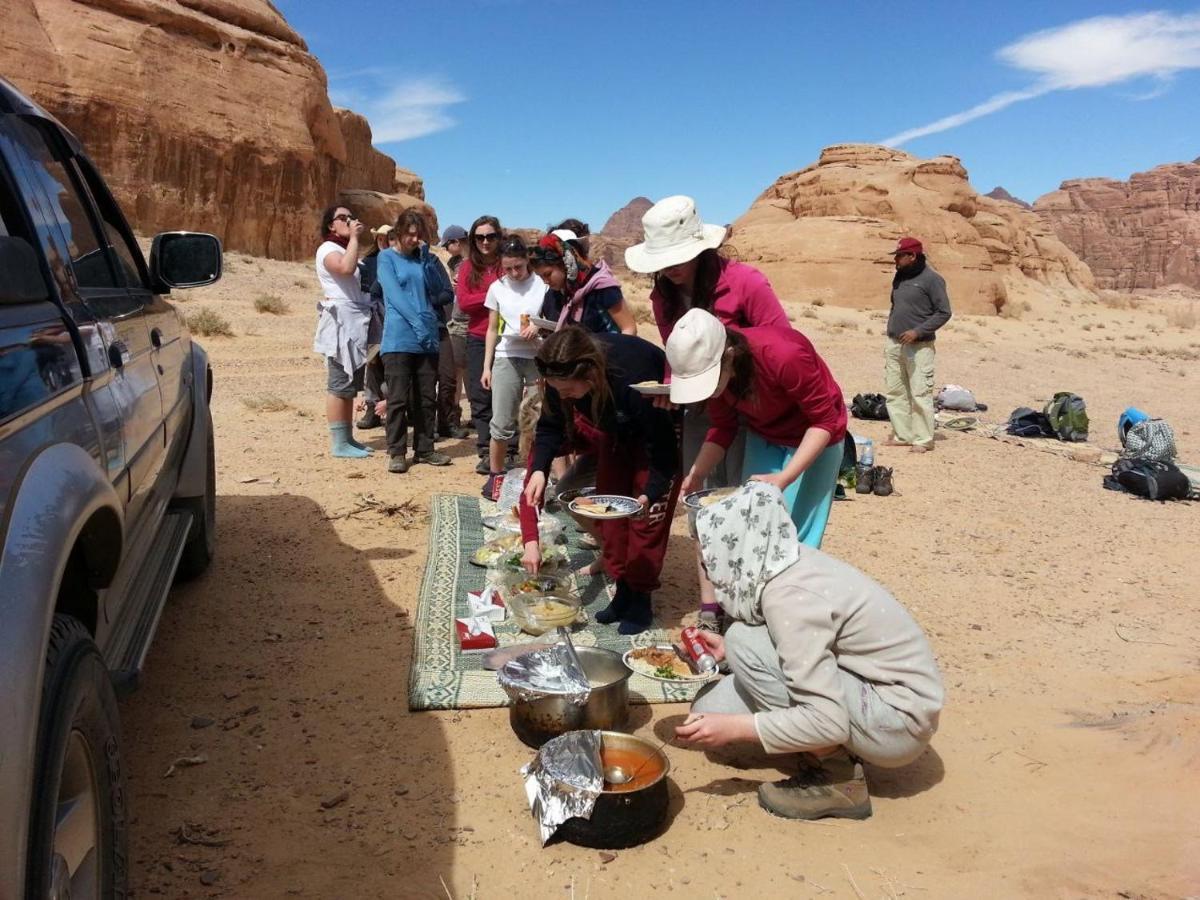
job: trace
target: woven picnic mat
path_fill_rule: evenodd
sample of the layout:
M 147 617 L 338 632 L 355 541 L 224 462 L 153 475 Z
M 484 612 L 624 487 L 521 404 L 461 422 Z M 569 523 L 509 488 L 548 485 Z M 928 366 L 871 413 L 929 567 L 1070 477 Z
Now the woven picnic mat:
M 509 699 L 496 680 L 496 673 L 483 668 L 483 654 L 460 654 L 454 620 L 467 615 L 467 592 L 484 588 L 486 570 L 470 563 L 471 554 L 496 533 L 484 528 L 482 520 L 495 506 L 476 497 L 437 493 L 432 497 L 428 555 L 418 600 L 409 688 L 410 710 L 500 707 L 509 705 Z M 578 577 L 578 586 L 588 614 L 586 623 L 577 625 L 571 637 L 577 645 L 602 647 L 623 653 L 632 647 L 669 641 L 673 634 L 656 628 L 632 638 L 618 634 L 615 624 L 607 626 L 594 622 L 594 613 L 609 603 L 612 587 L 605 576 Z M 669 684 L 634 673 L 629 682 L 631 703 L 685 702 L 694 699 L 697 685 Z M 500 647 L 521 643 L 539 643 L 550 639 L 523 634 L 511 616 L 494 626 Z M 595 554 L 579 546 L 573 520 L 561 512 L 573 567 L 585 564 Z

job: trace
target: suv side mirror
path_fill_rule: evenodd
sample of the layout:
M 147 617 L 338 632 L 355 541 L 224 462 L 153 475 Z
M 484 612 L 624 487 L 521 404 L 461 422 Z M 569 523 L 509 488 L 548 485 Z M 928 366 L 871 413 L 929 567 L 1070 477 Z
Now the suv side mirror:
M 0 304 L 19 304 L 46 300 L 49 296 L 40 268 L 38 256 L 31 245 L 22 238 L 9 236 L 0 236 L 0 272 L 4 273 L 0 280 Z
M 155 236 L 152 245 L 149 264 L 151 276 L 156 285 L 163 285 L 169 288 L 190 288 L 208 285 L 217 281 L 222 275 L 222 248 L 219 239 L 212 234 L 185 232 L 164 232 Z

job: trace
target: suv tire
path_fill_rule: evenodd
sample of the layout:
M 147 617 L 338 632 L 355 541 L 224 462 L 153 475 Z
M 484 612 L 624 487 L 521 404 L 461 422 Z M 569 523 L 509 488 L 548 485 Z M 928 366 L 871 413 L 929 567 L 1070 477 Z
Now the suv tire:
M 28 859 L 26 869 L 26 897 L 123 898 L 127 896 L 125 789 L 119 739 L 119 719 L 113 688 L 101 655 L 84 625 L 70 616 L 56 615 L 52 624 L 47 654 L 37 742 L 37 763 L 31 802 Z
M 216 509 L 215 439 L 210 417 L 207 442 L 205 492 L 203 496 L 178 502 L 177 508 L 190 510 L 194 516 L 189 536 L 185 544 L 176 573 L 176 581 L 186 581 L 194 579 L 206 571 L 213 558 L 215 551 Z

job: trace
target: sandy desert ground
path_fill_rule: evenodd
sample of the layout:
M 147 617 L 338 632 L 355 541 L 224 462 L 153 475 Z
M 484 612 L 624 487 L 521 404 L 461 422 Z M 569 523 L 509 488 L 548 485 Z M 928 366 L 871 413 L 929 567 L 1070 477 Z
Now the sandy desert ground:
M 836 506 L 824 549 L 861 567 L 899 595 L 930 634 L 946 680 L 949 700 L 933 747 L 914 766 L 900 771 L 870 770 L 875 816 L 866 822 L 793 823 L 770 818 L 755 803 L 756 782 L 779 775 L 761 759 L 736 769 L 717 758 L 672 747 L 672 821 L 662 838 L 610 858 L 562 843 L 541 849 L 516 771 L 532 754 L 511 735 L 504 709 L 410 714 L 405 706 L 413 615 L 427 546 L 423 521 L 368 513 L 345 519 L 362 493 L 425 510 L 432 491 L 476 492 L 471 445 L 448 443 L 455 467 L 388 476 L 383 452 L 363 462 L 328 457 L 321 362 L 310 353 L 315 294 L 312 267 L 232 255 L 220 285 L 178 297 L 187 313 L 206 307 L 227 316 L 236 336 L 202 339 L 214 359 L 219 481 L 219 555 L 207 577 L 176 590 L 163 618 L 141 690 L 123 703 L 132 811 L 131 876 L 137 897 L 604 898 L 674 896 L 692 898 L 1175 898 L 1200 894 L 1200 616 L 1200 505 L 1155 504 L 1102 490 L 1100 466 L 979 436 L 950 433 L 932 455 L 879 449 L 878 462 L 895 468 L 895 497 L 859 497 Z M 1057 388 L 1086 397 L 1097 443 L 1113 446 L 1117 413 L 1133 404 L 1171 419 L 1183 458 L 1200 462 L 1200 334 L 1195 305 L 1170 306 L 1109 295 L 1100 302 L 1029 312 L 1021 319 L 959 317 L 939 338 L 938 381 L 970 385 L 999 420 L 1017 405 L 1039 406 Z M 793 319 L 825 355 L 847 395 L 881 388 L 883 314 L 796 305 Z M 660 597 L 666 625 L 693 606 L 689 542 L 679 519 Z M 634 707 L 637 732 L 666 738 L 684 706 Z M 289 304 L 284 315 L 257 314 L 253 301 L 266 294 Z M 208 762 L 163 776 L 174 759 L 198 754 Z M 264 397 L 286 401 L 278 412 L 246 405 Z M 854 430 L 881 439 L 882 423 L 857 423 Z

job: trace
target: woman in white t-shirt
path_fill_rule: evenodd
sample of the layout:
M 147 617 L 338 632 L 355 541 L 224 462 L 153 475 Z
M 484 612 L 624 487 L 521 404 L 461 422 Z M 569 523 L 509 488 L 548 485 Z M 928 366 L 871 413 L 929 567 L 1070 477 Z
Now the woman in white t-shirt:
M 372 331 L 380 328 L 369 295 L 362 293 L 358 271 L 359 238 L 364 226 L 346 206 L 335 205 L 326 209 L 321 220 L 322 243 L 316 251 L 315 266 L 323 296 L 318 305 L 318 321 L 312 349 L 325 357 L 327 366 L 327 396 L 326 410 L 331 438 L 331 454 L 336 457 L 366 458 L 372 451 L 352 438 L 353 399 L 363 387 L 363 377 Z
M 489 325 L 485 341 L 485 356 L 481 384 L 492 392 L 492 416 L 490 424 L 489 476 L 482 493 L 485 498 L 497 499 L 504 472 L 503 467 L 508 444 L 515 434 L 518 412 L 525 387 L 535 385 L 539 377 L 533 360 L 540 343 L 539 329 L 528 322 L 529 316 L 540 316 L 547 288 L 545 282 L 530 271 L 527 247 L 519 236 L 512 235 L 505 238 L 500 251 L 500 259 L 503 276 L 488 288 L 484 306 L 489 310 Z

